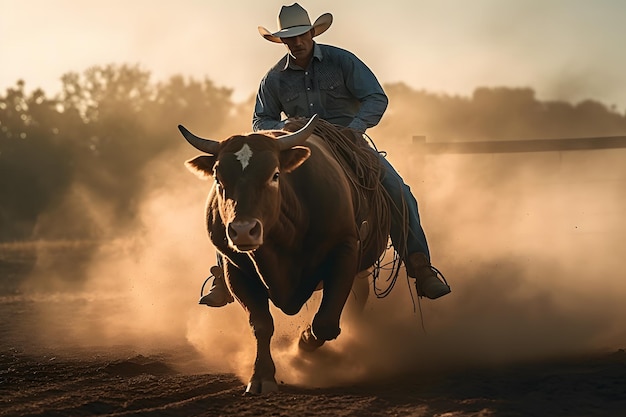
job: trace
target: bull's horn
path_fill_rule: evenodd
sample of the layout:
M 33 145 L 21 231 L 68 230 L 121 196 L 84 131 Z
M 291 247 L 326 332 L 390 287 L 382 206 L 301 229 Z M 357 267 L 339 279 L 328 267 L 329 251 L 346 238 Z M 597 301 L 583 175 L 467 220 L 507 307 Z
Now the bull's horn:
M 206 153 L 214 155 L 218 153 L 219 143 L 220 142 L 209 139 L 205 139 L 197 136 L 192 133 L 183 126 L 182 125 L 178 125 L 179 130 L 188 142 L 197 149 Z
M 318 118 L 318 114 L 314 114 L 306 125 L 299 130 L 288 135 L 282 136 L 278 139 L 279 143 L 279 149 L 282 150 L 289 149 L 295 146 L 303 144 L 313 132 L 316 126 Z

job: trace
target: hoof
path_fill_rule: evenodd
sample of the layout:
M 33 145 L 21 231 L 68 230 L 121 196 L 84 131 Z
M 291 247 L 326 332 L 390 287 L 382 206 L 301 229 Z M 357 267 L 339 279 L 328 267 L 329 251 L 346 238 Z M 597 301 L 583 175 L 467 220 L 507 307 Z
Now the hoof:
M 310 325 L 302 333 L 299 342 L 298 346 L 300 350 L 307 352 L 312 352 L 322 346 L 326 342 L 323 340 L 321 340 L 315 337 L 314 333 L 313 335 Z
M 267 393 L 278 392 L 278 387 L 277 383 L 273 380 L 257 380 L 251 381 L 248 384 L 244 395 L 267 394 Z

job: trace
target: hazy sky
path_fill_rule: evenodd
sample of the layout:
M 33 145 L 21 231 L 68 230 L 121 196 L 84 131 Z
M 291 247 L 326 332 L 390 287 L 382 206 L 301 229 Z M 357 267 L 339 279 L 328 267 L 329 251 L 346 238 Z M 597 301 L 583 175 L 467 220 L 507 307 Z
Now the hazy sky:
M 452 94 L 469 95 L 476 86 L 533 87 L 540 99 L 565 99 L 573 101 L 591 98 L 626 109 L 626 55 L 624 45 L 626 37 L 626 0 L 401 0 L 375 1 L 363 0 L 301 0 L 313 21 L 323 12 L 331 12 L 336 19 L 330 29 L 315 40 L 350 49 L 372 68 L 382 83 L 402 81 L 413 88 Z M 276 18 L 281 6 L 292 2 L 281 0 L 176 0 L 0 0 L 0 90 L 13 85 L 20 78 L 25 80 L 27 89 L 42 87 L 50 96 L 60 89 L 60 76 L 69 71 L 81 72 L 90 66 L 117 63 L 139 64 L 153 74 L 154 80 L 164 79 L 173 74 L 184 74 L 200 79 L 207 77 L 220 86 L 233 88 L 235 100 L 242 100 L 256 92 L 257 83 L 268 68 L 284 54 L 284 47 L 264 40 L 257 32 L 258 24 L 276 31 Z

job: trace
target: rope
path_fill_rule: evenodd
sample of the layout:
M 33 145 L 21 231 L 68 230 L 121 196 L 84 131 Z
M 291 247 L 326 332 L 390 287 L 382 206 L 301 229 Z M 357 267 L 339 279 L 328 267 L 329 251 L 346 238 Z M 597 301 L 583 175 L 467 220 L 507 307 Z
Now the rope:
M 401 207 L 397 206 L 391 197 L 388 200 L 392 209 L 400 221 L 401 227 L 399 231 L 399 241 L 395 243 L 395 248 L 392 260 L 383 265 L 381 262 L 386 253 L 379 259 L 378 272 L 382 269 L 388 270 L 389 274 L 387 280 L 388 284 L 386 288 L 381 291 L 375 284 L 380 278 L 379 272 L 374 278 L 374 293 L 379 298 L 384 298 L 389 294 L 395 285 L 403 262 L 407 257 L 408 253 L 407 246 L 407 237 L 410 232 L 408 218 L 408 208 L 403 196 L 401 197 Z M 373 140 L 367 134 L 363 133 L 369 144 L 373 149 L 383 157 L 386 157 L 386 152 L 378 150 Z M 397 186 L 401 187 L 404 185 L 400 183 Z M 391 250 L 391 246 L 388 246 L 387 250 Z

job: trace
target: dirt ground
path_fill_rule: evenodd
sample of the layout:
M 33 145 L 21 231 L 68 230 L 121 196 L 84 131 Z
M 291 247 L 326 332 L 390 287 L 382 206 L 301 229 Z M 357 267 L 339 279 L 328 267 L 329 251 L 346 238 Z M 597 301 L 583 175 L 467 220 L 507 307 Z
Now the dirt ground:
M 377 383 L 318 389 L 308 389 L 283 383 L 278 394 L 258 396 L 243 396 L 244 384 L 233 374 L 212 373 L 192 374 L 178 370 L 176 366 L 181 356 L 191 357 L 196 353 L 188 346 L 143 356 L 128 346 L 83 349 L 79 348 L 59 350 L 27 346 L 28 335 L 16 330 L 15 322 L 33 319 L 34 305 L 15 298 L 3 300 L 0 305 L 2 320 L 0 351 L 0 415 L 7 416 L 263 416 L 613 416 L 626 415 L 626 354 L 623 350 L 608 354 L 495 367 L 487 367 L 426 375 L 405 375 Z
M 97 337 L 89 346 L 72 343 L 71 336 L 79 322 L 99 326 L 87 315 L 98 313 L 97 299 L 54 297 L 40 298 L 24 295 L 16 284 L 30 267 L 27 259 L 14 255 L 0 259 L 3 286 L 0 307 L 0 416 L 345 416 L 626 416 L 626 352 L 621 349 L 604 352 L 520 361 L 506 364 L 468 366 L 446 370 L 396 372 L 393 376 L 321 388 L 313 388 L 282 382 L 279 393 L 259 396 L 244 396 L 245 381 L 234 373 L 195 371 L 188 364 L 203 360 L 203 356 L 189 343 L 155 345 L 148 351 L 129 344 L 98 343 Z

